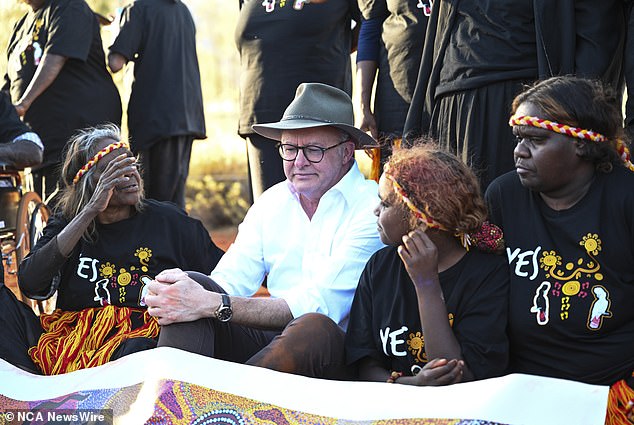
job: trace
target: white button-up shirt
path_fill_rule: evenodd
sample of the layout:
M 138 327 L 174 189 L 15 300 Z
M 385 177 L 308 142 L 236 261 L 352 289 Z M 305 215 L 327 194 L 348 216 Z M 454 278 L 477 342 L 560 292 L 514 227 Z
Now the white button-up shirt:
M 347 327 L 351 303 L 361 273 L 369 257 L 383 246 L 378 233 L 376 216 L 373 211 L 379 201 L 377 182 L 365 179 L 355 162 L 347 174 L 332 188 L 323 195 L 311 221 L 300 204 L 298 194 L 294 193 L 288 181 L 277 184 L 263 193 L 251 207 L 239 228 L 237 238 L 209 276 L 231 295 L 249 296 L 257 292 L 266 275 L 268 290 L 272 297 L 281 298 L 286 301 L 294 317 L 310 312 L 318 312 L 327 315 L 343 328 Z

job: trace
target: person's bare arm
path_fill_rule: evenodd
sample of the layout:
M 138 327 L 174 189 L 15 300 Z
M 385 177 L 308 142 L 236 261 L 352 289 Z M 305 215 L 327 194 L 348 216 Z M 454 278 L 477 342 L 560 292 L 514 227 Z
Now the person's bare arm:
M 248 297 L 231 297 L 234 312 L 232 321 L 245 326 L 264 329 L 281 330 L 294 318 L 288 305 L 284 299 L 261 297 L 252 298 Z
M 64 56 L 48 53 L 44 53 L 32 79 L 24 93 L 17 103 L 14 105 L 19 116 L 24 116 L 32 104 L 56 79 L 68 58 Z
M 369 131 L 373 138 L 378 139 L 378 131 L 376 121 L 372 110 L 371 101 L 373 88 L 377 70 L 377 62 L 368 60 L 364 60 L 357 63 L 356 77 L 358 85 L 360 89 L 359 100 L 359 128 L 363 131 Z
M 418 228 L 403 237 L 403 244 L 398 248 L 398 252 L 414 285 L 418 300 L 418 305 L 421 322 L 424 332 L 426 355 L 431 359 L 445 359 L 451 363 L 461 361 L 462 378 L 466 381 L 473 379 L 473 375 L 463 360 L 461 347 L 449 323 L 447 311 L 437 271 L 438 260 L 436 247 L 422 229 Z
M 365 381 L 382 382 L 386 382 L 389 377 L 390 377 L 391 371 L 386 369 L 380 362 L 373 358 L 369 357 L 365 357 L 358 361 L 359 379 Z
M 110 52 L 108 55 L 108 66 L 112 73 L 117 73 L 127 64 L 128 60 L 122 55 L 116 52 Z
M 148 286 L 148 293 L 145 298 L 149 313 L 153 316 L 158 318 L 159 324 L 164 325 L 197 320 L 203 318 L 212 318 L 221 303 L 221 294 L 209 291 L 188 276 L 186 272 L 179 269 L 173 269 L 160 272 Z M 266 298 L 254 298 L 231 296 L 233 315 L 231 321 L 246 326 L 264 329 L 281 329 L 293 319 L 290 309 L 284 299 Z

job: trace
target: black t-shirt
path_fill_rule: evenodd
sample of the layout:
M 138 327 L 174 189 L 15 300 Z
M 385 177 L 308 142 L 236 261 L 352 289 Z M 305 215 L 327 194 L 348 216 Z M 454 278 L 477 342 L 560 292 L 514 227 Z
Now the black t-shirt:
M 436 91 L 436 96 L 449 92 L 480 87 L 490 83 L 506 80 L 531 80 L 537 77 L 537 53 L 533 7 L 532 0 L 479 0 L 477 1 L 463 1 L 458 4 L 454 22 L 445 22 L 444 25 L 452 25 L 452 29 L 444 56 L 439 85 Z
M 9 96 L 6 92 L 0 90 L 0 143 L 10 143 L 17 137 L 27 132 L 31 131 L 28 126 L 23 123 L 18 116 Z M 0 164 L 2 161 L 0 157 Z
M 369 260 L 362 274 L 353 300 L 345 344 L 347 361 L 351 364 L 365 357 L 371 357 L 381 362 L 386 369 L 400 371 L 410 375 L 411 365 L 424 365 L 428 360 L 424 351 L 424 334 L 421 328 L 417 297 L 414 286 L 395 248 L 390 246 L 377 251 Z M 461 347 L 464 359 L 477 379 L 502 375 L 506 370 L 508 355 L 508 342 L 506 334 L 508 283 L 508 267 L 503 256 L 482 253 L 472 249 L 454 266 L 438 275 L 453 331 Z
M 146 279 L 151 279 L 162 270 L 173 268 L 196 271 L 209 274 L 222 255 L 222 251 L 214 245 L 201 222 L 186 215 L 183 210 L 170 203 L 146 200 L 144 210 L 128 219 L 107 225 L 98 224 L 97 229 L 99 237 L 95 243 L 88 243 L 82 239 L 59 270 L 60 274 L 57 303 L 57 307 L 63 310 L 80 310 L 84 308 L 111 305 L 134 307 L 144 306 L 143 298 Z M 57 235 L 68 223 L 60 217 L 56 216 L 50 219 L 43 234 L 31 252 L 34 253 Z M 43 275 L 50 274 L 54 276 L 58 270 L 42 270 Z M 30 262 L 28 256 L 20 270 Z
M 595 384 L 609 385 L 630 375 L 634 369 L 634 257 L 634 173 L 620 166 L 608 174 L 598 173 L 587 194 L 574 207 L 561 211 L 550 210 L 537 193 L 529 191 L 522 186 L 515 171 L 506 174 L 493 181 L 487 191 L 487 200 L 491 207 L 491 220 L 503 228 L 511 274 L 509 317 L 512 371 L 575 380 Z
M 401 135 L 407 113 L 416 84 L 423 46 L 428 18 L 424 13 L 429 13 L 429 6 L 425 7 L 424 2 L 419 0 L 386 0 L 382 1 L 370 0 L 359 0 L 360 9 L 365 19 L 377 18 L 384 19 L 381 32 L 380 51 L 374 110 L 379 131 L 384 134 Z
M 304 82 L 320 82 L 339 88 L 351 94 L 352 84 L 350 52 L 352 44 L 351 19 L 358 20 L 359 16 L 356 0 L 332 0 L 316 3 L 306 3 L 302 0 L 247 0 L 242 3 L 235 34 L 236 44 L 241 57 L 239 135 L 253 134 L 251 125 L 278 121 L 294 97 L 297 86 Z
M 23 118 L 41 138 L 45 147 L 44 164 L 61 163 L 61 151 L 67 140 L 76 130 L 106 122 L 121 123 L 121 104 L 118 92 L 105 66 L 105 57 L 97 19 L 88 5 L 82 0 L 47 0 L 42 8 L 34 12 L 30 11 L 15 24 L 8 48 L 8 61 L 4 89 L 10 90 L 12 101 L 17 102 L 26 90 L 45 52 L 68 58 L 56 79 L 33 103 Z
M 191 135 L 198 139 L 205 138 L 205 126 L 199 66 L 196 50 L 196 30 L 191 14 L 186 5 L 179 0 L 136 0 L 124 9 L 121 17 L 120 32 L 109 50 L 123 55 L 127 59 L 134 62 L 134 79 L 128 109 L 128 126 L 135 150 L 146 150 L 159 139 L 171 136 Z

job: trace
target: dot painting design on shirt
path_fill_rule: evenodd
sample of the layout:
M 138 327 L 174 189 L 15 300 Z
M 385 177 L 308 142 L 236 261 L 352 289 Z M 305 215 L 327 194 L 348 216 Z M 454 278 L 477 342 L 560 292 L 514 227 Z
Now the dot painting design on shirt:
M 548 323 L 549 317 L 549 311 L 550 307 L 549 303 L 548 292 L 550 289 L 550 282 L 544 280 L 540 285 L 536 291 L 535 296 L 533 299 L 533 304 L 531 307 L 530 312 L 536 314 L 536 320 L 539 325 L 544 325 Z
M 42 44 L 40 42 L 40 32 L 44 22 L 42 18 L 35 20 L 30 38 L 25 38 L 16 45 L 15 52 L 19 53 L 19 56 L 14 56 L 15 60 L 12 65 L 13 69 L 20 69 L 24 66 L 26 66 L 29 61 L 29 57 L 32 57 L 34 66 L 38 66 L 40 62 L 43 52 Z M 19 60 L 20 66 L 15 62 Z M 9 58 L 10 62 L 13 58 Z
M 93 300 L 97 302 L 102 306 L 111 305 L 113 296 L 122 305 L 126 303 L 130 303 L 132 300 L 126 298 L 129 292 L 129 287 L 135 287 L 139 286 L 138 291 L 134 291 L 133 294 L 139 293 L 138 297 L 135 295 L 134 303 L 143 306 L 145 305 L 143 301 L 144 289 L 146 283 L 152 280 L 147 274 L 149 270 L 149 262 L 152 255 L 152 250 L 145 247 L 140 247 L 134 251 L 133 257 L 138 258 L 138 265 L 133 264 L 126 267 L 120 267 L 109 261 L 103 261 L 82 256 L 80 257 L 79 265 L 77 271 L 78 276 L 91 282 L 93 282 L 95 295 Z
M 597 258 L 602 249 L 602 242 L 597 234 L 587 233 L 578 243 L 583 248 L 588 258 L 579 258 L 574 262 L 567 262 L 563 265 L 563 258 L 554 250 L 544 250 L 539 260 L 540 266 L 546 272 L 545 277 L 554 281 L 543 281 L 536 290 L 530 312 L 535 314 L 537 323 L 542 326 L 548 324 L 550 317 L 550 298 L 559 298 L 560 302 L 559 311 L 559 319 L 563 321 L 568 319 L 572 313 L 574 300 L 587 298 L 590 294 L 594 296 L 594 300 L 587 313 L 587 329 L 594 331 L 602 328 L 604 318 L 611 318 L 609 291 L 601 285 L 595 285 L 591 283 L 603 281 L 604 275 L 600 273 L 601 265 Z
M 593 278 L 598 281 L 603 280 L 603 275 L 599 273 L 600 265 L 596 257 L 601 250 L 601 241 L 597 234 L 592 234 L 588 233 L 579 243 L 585 250 L 590 259 L 586 261 L 582 258 L 577 259 L 576 264 L 570 262 L 566 263 L 564 271 L 559 267 L 562 263 L 562 257 L 554 251 L 544 251 L 540 260 L 540 265 L 546 272 L 546 278 L 552 277 L 560 281 L 579 280 L 584 275 L 589 278 Z M 576 295 L 573 293 L 566 295 Z
M 139 258 L 139 262 L 142 264 L 141 269 L 144 273 L 148 271 L 149 258 L 150 259 L 152 255 L 152 251 L 148 248 L 140 248 L 138 249 L 137 249 L 134 255 Z
M 429 0 L 428 2 L 424 2 L 423 0 L 419 0 L 417 4 L 417 8 L 422 10 L 425 16 L 429 17 L 431 14 L 433 4 L 433 0 Z
M 427 356 L 424 350 L 424 338 L 422 332 L 413 332 L 409 334 L 407 341 L 407 348 L 411 353 L 415 359 L 416 363 L 426 363 L 428 360 Z
M 276 0 L 263 0 L 261 4 L 265 9 L 266 13 L 272 13 L 275 9 Z M 305 4 L 310 3 L 310 0 L 295 0 L 291 3 L 293 4 L 293 9 L 298 11 L 303 9 Z M 286 5 L 287 0 L 279 0 L 279 7 L 282 8 Z
M 588 329 L 595 330 L 601 328 L 604 318 L 609 318 L 613 316 L 610 310 L 610 306 L 611 302 L 609 298 L 609 293 L 602 285 L 598 285 L 593 287 L 592 291 L 595 297 L 595 299 L 591 307 L 587 325 Z
M 429 359 L 424 349 L 424 337 L 423 332 L 419 331 L 415 332 L 411 332 L 408 336 L 407 342 L 407 348 L 413 356 L 417 363 L 427 363 Z M 454 316 L 453 313 L 448 313 L 448 318 L 450 326 L 453 327 Z

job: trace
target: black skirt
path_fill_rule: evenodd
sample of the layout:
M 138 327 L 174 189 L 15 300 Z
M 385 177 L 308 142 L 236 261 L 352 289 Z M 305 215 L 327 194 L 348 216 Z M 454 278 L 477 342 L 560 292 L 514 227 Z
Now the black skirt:
M 438 140 L 440 145 L 455 153 L 473 169 L 480 179 L 482 193 L 491 181 L 498 176 L 514 169 L 513 151 L 516 143 L 508 122 L 514 97 L 521 92 L 527 80 L 508 80 L 477 88 L 444 94 L 436 100 L 431 119 L 430 133 Z

